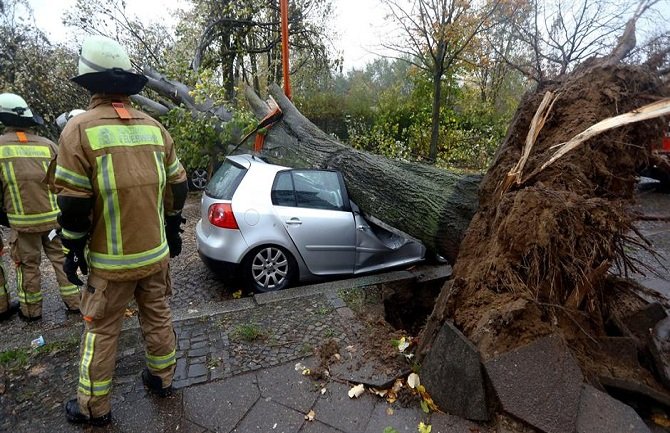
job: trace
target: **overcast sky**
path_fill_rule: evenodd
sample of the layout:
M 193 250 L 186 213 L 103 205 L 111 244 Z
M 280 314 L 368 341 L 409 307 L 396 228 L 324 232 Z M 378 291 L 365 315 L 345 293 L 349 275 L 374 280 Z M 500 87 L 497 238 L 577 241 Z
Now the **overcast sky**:
M 337 15 L 333 27 L 340 35 L 338 39 L 332 41 L 335 49 L 340 50 L 344 53 L 344 68 L 348 70 L 355 67 L 359 68 L 376 57 L 373 53 L 379 44 L 380 36 L 384 31 L 383 13 L 378 0 L 334 0 L 333 4 Z M 57 41 L 66 42 L 68 38 L 66 28 L 61 24 L 63 12 L 75 4 L 76 0 L 29 0 L 34 10 L 37 26 L 48 34 L 50 38 Z M 150 21 L 172 21 L 169 10 L 180 5 L 183 0 L 132 0 L 127 2 L 129 11 L 139 17 L 145 17 Z

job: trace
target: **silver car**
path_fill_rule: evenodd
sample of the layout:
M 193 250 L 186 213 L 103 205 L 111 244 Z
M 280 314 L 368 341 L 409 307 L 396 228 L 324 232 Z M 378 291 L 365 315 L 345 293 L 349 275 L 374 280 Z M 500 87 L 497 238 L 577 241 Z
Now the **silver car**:
M 258 157 L 250 155 L 229 156 L 212 177 L 204 192 L 201 203 L 201 219 L 196 226 L 197 247 L 201 258 L 213 271 L 225 277 L 239 277 L 251 289 L 262 292 L 282 289 L 299 280 L 305 281 L 326 276 L 347 276 L 412 264 L 423 260 L 426 251 L 423 245 L 379 221 L 375 224 L 365 219 L 358 207 L 350 200 L 341 173 L 332 170 L 294 169 L 265 162 Z

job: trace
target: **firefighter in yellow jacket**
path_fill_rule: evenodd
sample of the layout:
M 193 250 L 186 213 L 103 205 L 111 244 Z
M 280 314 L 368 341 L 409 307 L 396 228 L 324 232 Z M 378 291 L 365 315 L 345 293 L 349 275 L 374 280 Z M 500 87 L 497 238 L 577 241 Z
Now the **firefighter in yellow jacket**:
M 27 321 L 40 320 L 42 312 L 42 297 L 40 275 L 41 249 L 43 249 L 55 269 L 61 297 L 69 311 L 79 312 L 79 288 L 70 282 L 63 271 L 64 258 L 61 241 L 49 233 L 58 226 L 56 219 L 59 212 L 55 195 L 49 191 L 47 185 L 43 182 L 49 162 L 56 154 L 56 145 L 47 139 L 34 134 L 30 129 L 42 123 L 41 118 L 33 114 L 22 97 L 10 93 L 0 94 L 0 120 L 6 127 L 4 133 L 0 138 L 0 179 L 3 210 L 0 217 L 5 218 L 4 224 L 12 228 L 9 241 L 11 257 L 16 264 L 17 280 L 17 290 L 20 303 L 19 315 Z
M 100 36 L 93 36 L 84 41 L 79 58 L 78 75 L 71 80 L 90 91 L 92 95 L 88 109 L 68 122 L 60 137 L 55 179 L 61 213 L 59 217 L 63 245 L 67 249 L 65 269 L 71 280 L 79 283 L 78 268 L 86 275 L 89 265 L 91 272 L 81 298 L 81 310 L 85 323 L 80 350 L 81 355 L 77 398 L 65 403 L 66 418 L 73 423 L 104 425 L 111 421 L 110 393 L 115 363 L 118 339 L 126 306 L 134 297 L 139 308 L 139 318 L 145 344 L 146 367 L 141 377 L 148 390 L 160 396 L 170 395 L 175 362 L 176 341 L 167 297 L 171 295 L 168 267 L 169 257 L 178 255 L 181 250 L 180 226 L 182 222 L 181 212 L 187 193 L 186 175 L 177 158 L 172 138 L 159 122 L 130 106 L 129 95 L 138 93 L 146 83 L 146 77 L 133 72 L 126 52 L 116 41 Z M 170 207 L 163 201 L 166 188 L 171 188 L 172 198 Z

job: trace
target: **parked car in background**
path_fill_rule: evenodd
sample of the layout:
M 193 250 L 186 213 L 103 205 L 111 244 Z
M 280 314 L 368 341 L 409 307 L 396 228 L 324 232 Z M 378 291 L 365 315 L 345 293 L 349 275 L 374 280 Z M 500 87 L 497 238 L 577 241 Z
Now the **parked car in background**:
M 296 169 L 268 163 L 253 155 L 228 156 L 212 177 L 204 192 L 201 203 L 201 219 L 196 226 L 196 239 L 198 252 L 205 264 L 215 272 L 225 277 L 238 277 L 253 290 L 263 292 L 283 289 L 295 282 L 328 276 L 348 276 L 412 264 L 423 260 L 426 250 L 424 246 L 390 227 L 368 221 L 360 210 L 350 199 L 341 173 L 332 170 Z
M 194 191 L 199 191 L 203 190 L 206 186 L 209 180 L 209 173 L 207 168 L 198 167 L 190 170 L 187 173 L 189 190 Z

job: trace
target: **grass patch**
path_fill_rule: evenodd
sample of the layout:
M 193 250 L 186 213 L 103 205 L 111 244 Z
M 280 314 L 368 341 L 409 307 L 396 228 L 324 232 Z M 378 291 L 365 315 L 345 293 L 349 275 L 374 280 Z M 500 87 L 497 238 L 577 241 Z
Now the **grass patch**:
M 260 325 L 253 323 L 249 324 L 245 324 L 237 325 L 234 329 L 230 335 L 232 341 L 240 341 L 251 342 L 262 339 L 266 338 L 268 335 L 267 331 L 263 329 Z
M 220 365 L 221 367 L 222 359 L 220 358 L 211 358 L 207 363 L 208 370 L 209 369 L 214 369 L 219 367 Z
M 62 351 L 66 351 L 78 348 L 80 337 L 72 337 L 65 340 L 48 343 L 42 346 L 35 349 L 33 353 L 37 354 L 47 353 L 54 354 Z
M 33 349 L 29 348 L 20 348 L 7 350 L 0 353 L 0 365 L 10 370 L 17 370 L 25 367 L 32 362 L 38 357 L 44 354 L 54 354 L 65 351 L 70 351 L 78 349 L 79 341 L 79 337 L 74 336 L 64 340 L 55 341 Z
M 333 309 L 327 306 L 321 306 L 317 308 L 316 313 L 324 316 L 329 314 L 332 310 Z
M 310 355 L 314 353 L 314 347 L 308 343 L 303 343 L 299 350 L 299 355 L 304 356 Z
M 0 364 L 10 369 L 14 369 L 23 367 L 27 364 L 30 356 L 30 353 L 28 349 L 20 349 L 13 349 L 2 352 L 0 352 Z
M 353 288 L 349 289 L 342 289 L 338 290 L 338 295 L 347 305 L 350 309 L 356 312 L 360 312 L 365 304 L 366 302 L 366 296 L 364 288 Z

